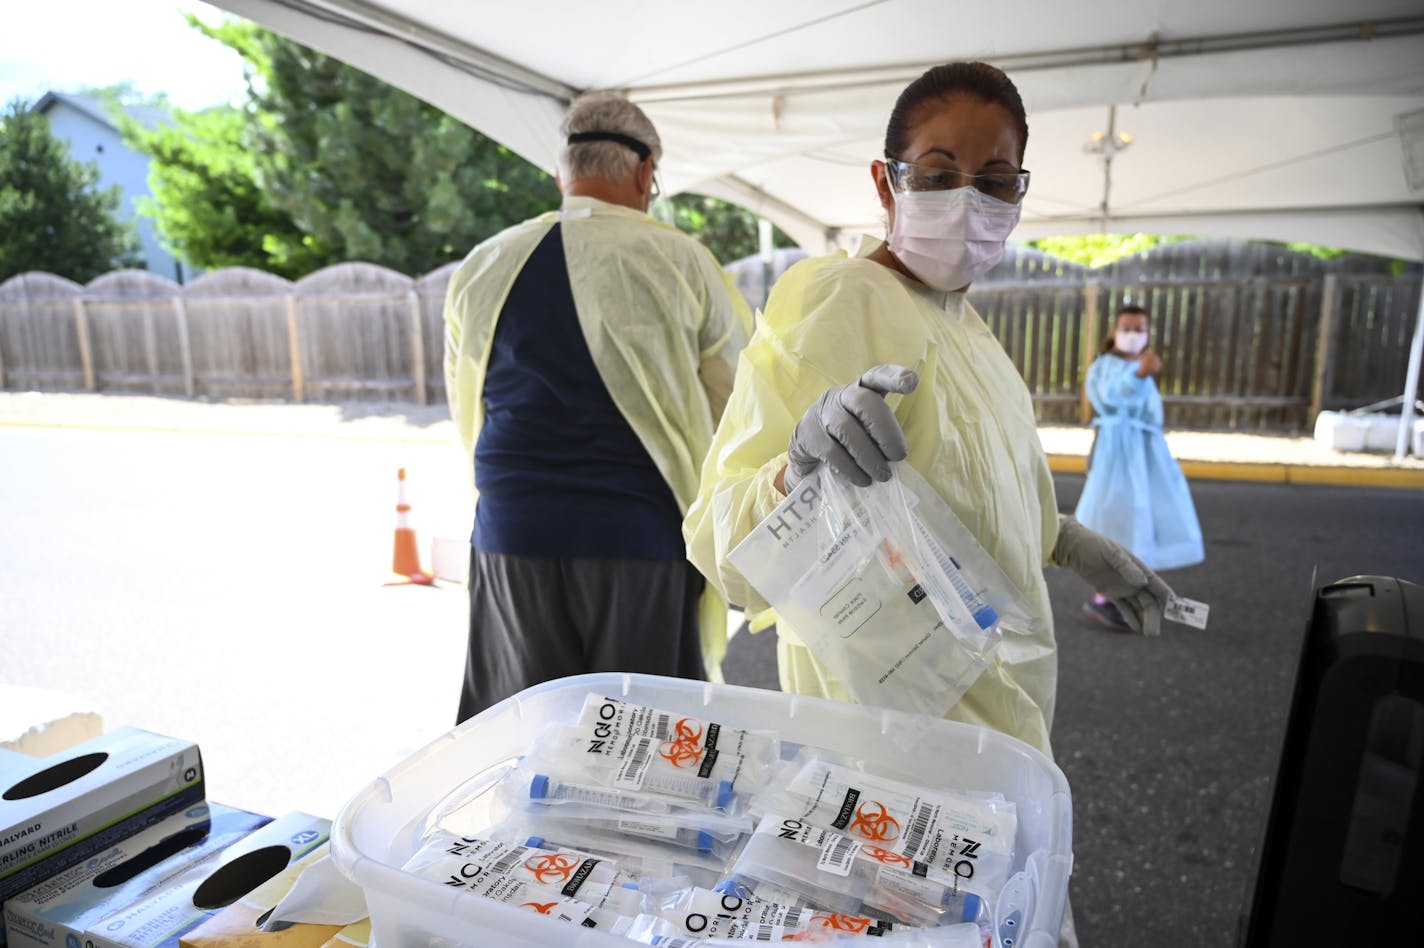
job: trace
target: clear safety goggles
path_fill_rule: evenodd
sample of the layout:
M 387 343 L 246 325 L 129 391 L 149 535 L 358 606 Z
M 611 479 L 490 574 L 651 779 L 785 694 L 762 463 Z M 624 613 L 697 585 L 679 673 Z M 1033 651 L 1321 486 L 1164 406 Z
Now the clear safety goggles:
M 1022 202 L 1029 186 L 1030 172 L 1026 170 L 974 175 L 940 167 L 920 165 L 887 157 L 885 161 L 889 178 L 895 189 L 904 192 L 944 191 L 969 186 L 986 195 L 1002 202 L 1016 205 Z

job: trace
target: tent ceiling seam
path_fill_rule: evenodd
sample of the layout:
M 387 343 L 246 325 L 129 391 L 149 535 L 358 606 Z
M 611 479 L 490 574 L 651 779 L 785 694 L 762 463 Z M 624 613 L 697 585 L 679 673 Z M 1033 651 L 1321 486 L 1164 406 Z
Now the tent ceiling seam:
M 1214 185 L 1314 159 L 1395 138 L 1395 132 L 1390 131 L 1338 144 L 1311 152 L 1282 159 L 1251 168 L 1234 171 L 1229 175 L 1191 184 L 1142 198 L 1138 203 L 1156 201 Z
M 1159 61 L 1230 52 L 1250 52 L 1307 45 L 1375 41 L 1379 39 L 1424 36 L 1424 17 L 1410 18 L 1172 40 L 1149 36 L 1147 41 L 984 57 L 1010 74 L 1054 69 L 1151 61 L 1155 67 Z M 893 66 L 770 75 L 731 80 L 717 80 L 627 88 L 630 98 L 643 104 L 763 95 L 789 95 L 836 91 L 876 84 L 904 83 L 940 63 L 936 61 Z
M 751 47 L 767 41 L 785 36 L 888 2 L 890 0 L 869 0 L 861 4 L 801 23 L 752 38 L 725 48 L 706 53 L 680 63 L 662 67 L 654 72 L 631 78 L 614 84 L 617 88 L 627 88 L 661 73 L 670 72 Z
M 1390 203 L 1368 204 L 1362 203 L 1348 206 L 1324 205 L 1313 206 L 1251 207 L 1226 210 L 1222 209 L 1141 210 L 1132 214 L 1119 209 L 1109 216 L 1109 220 L 1141 220 L 1175 218 L 1232 218 L 1268 215 L 1290 216 L 1348 214 L 1363 211 L 1377 212 L 1394 211 L 1420 211 L 1420 205 L 1409 203 Z M 1096 212 L 1075 214 L 1048 214 L 1022 217 L 1022 223 L 1026 225 L 1064 223 L 1082 221 L 1095 223 L 1102 219 Z
M 413 23 L 362 0 L 343 0 L 339 11 L 312 0 L 267 0 L 273 4 L 333 25 L 396 41 L 434 58 L 453 68 L 512 91 L 541 95 L 564 102 L 571 101 L 580 91 L 551 77 L 517 65 L 488 51 L 445 34 Z

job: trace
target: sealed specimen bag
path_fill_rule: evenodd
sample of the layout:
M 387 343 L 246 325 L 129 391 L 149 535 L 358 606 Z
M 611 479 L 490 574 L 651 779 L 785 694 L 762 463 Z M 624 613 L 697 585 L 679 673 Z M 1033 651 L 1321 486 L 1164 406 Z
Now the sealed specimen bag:
M 801 481 L 787 498 L 729 555 L 733 564 L 777 612 L 779 619 L 861 703 L 940 717 L 953 706 L 988 665 L 1005 629 L 1029 633 L 1040 620 L 1033 618 L 1025 598 L 932 487 L 906 463 L 896 463 L 890 480 L 860 489 L 836 477 L 824 465 Z

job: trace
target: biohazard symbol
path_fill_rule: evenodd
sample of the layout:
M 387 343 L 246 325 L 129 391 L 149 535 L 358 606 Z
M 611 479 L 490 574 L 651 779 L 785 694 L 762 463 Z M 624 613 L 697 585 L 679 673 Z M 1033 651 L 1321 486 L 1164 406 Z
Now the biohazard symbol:
M 704 749 L 701 745 L 703 730 L 701 725 L 685 718 L 680 720 L 675 724 L 676 740 L 662 742 L 659 749 L 659 755 L 679 768 L 691 768 L 699 763 L 704 753 Z
M 520 907 L 530 908 L 542 915 L 551 915 L 553 909 L 558 903 L 556 900 L 548 903 L 523 903 Z
M 808 926 L 814 925 L 835 931 L 859 934 L 867 931 L 871 923 L 871 919 L 863 917 L 857 917 L 836 913 L 813 916 L 808 923 Z
M 896 840 L 900 834 L 900 825 L 889 813 L 885 806 L 875 801 L 867 801 L 858 808 L 854 819 L 848 829 L 867 839 L 880 842 Z
M 813 915 L 807 923 L 806 928 L 799 932 L 781 937 L 782 941 L 799 942 L 821 942 L 839 939 L 838 933 L 861 934 L 868 932 L 873 920 L 868 918 L 833 913 Z
M 906 868 L 911 868 L 912 864 L 908 857 L 877 846 L 862 846 L 862 852 L 871 858 L 884 864 Z
M 892 569 L 902 569 L 908 572 L 909 568 L 903 552 L 899 549 L 891 545 L 888 540 L 881 543 L 886 555 L 887 561 Z
M 549 853 L 539 855 L 526 860 L 524 865 L 534 876 L 540 884 L 561 883 L 569 879 L 579 864 L 579 860 L 565 855 Z

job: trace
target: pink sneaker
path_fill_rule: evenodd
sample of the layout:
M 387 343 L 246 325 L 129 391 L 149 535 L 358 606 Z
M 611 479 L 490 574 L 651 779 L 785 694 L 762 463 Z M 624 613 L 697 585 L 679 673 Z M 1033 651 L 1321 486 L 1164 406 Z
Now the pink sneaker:
M 1127 633 L 1134 632 L 1116 605 L 1109 601 L 1101 603 L 1091 599 L 1083 604 L 1082 609 L 1083 613 L 1097 623 L 1113 631 Z

